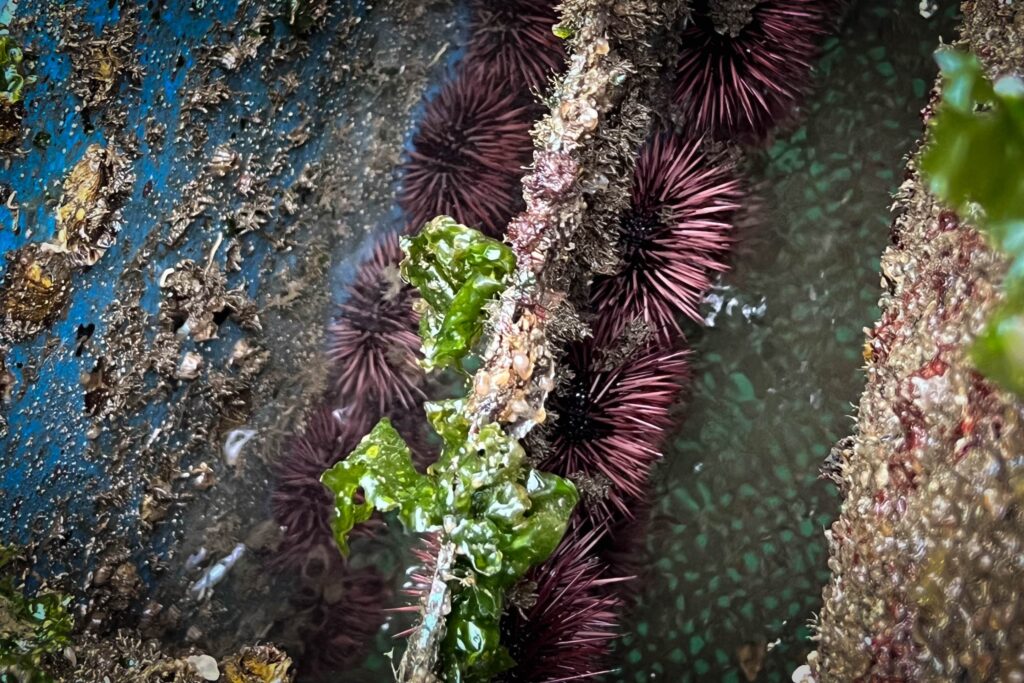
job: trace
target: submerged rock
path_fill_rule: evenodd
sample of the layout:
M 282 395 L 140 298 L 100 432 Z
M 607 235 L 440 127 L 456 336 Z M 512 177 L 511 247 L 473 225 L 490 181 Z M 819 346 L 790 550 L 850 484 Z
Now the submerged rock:
M 852 448 L 844 448 L 836 466 L 845 498 L 841 515 L 830 531 L 832 581 L 825 589 L 818 652 L 808 661 L 819 681 L 885 680 L 889 681 L 1024 680 L 1024 633 L 1021 629 L 1021 588 L 1024 584 L 1024 421 L 1024 405 L 976 373 L 967 354 L 971 343 L 984 326 L 998 298 L 1006 263 L 971 226 L 955 220 L 925 187 L 914 158 L 898 196 L 893 245 L 883 255 L 883 316 L 870 333 L 865 348 L 868 382 L 861 400 Z M 1024 12 L 994 0 L 965 1 L 964 43 L 995 73 L 1024 69 L 1020 33 Z

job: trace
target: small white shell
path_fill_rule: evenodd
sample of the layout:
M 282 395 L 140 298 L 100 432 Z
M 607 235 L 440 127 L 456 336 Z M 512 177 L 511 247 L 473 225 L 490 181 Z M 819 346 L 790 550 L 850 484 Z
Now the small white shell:
M 186 660 L 203 679 L 209 681 L 216 681 L 220 678 L 220 674 L 217 662 L 212 656 L 205 655 L 193 655 L 186 658 Z
M 243 446 L 256 435 L 256 431 L 252 429 L 240 428 L 228 433 L 223 450 L 226 464 L 233 467 L 237 465 Z

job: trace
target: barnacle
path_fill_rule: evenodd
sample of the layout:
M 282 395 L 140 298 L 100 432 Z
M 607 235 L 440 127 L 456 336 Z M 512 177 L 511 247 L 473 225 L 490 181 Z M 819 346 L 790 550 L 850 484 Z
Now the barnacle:
M 66 3 L 59 12 L 63 26 L 62 47 L 70 56 L 73 72 L 69 86 L 81 100 L 85 109 L 96 110 L 113 102 L 117 96 L 123 83 L 137 81 L 142 75 L 133 50 L 137 37 L 138 23 L 137 18 L 138 10 L 126 6 L 120 21 L 108 26 L 97 37 L 92 26 L 85 19 L 83 9 L 73 3 Z
M 289 0 L 287 20 L 290 26 L 299 33 L 306 33 L 324 23 L 329 13 L 329 3 L 319 0 Z
M 57 232 L 55 249 L 69 252 L 73 265 L 93 266 L 113 243 L 118 228 L 115 213 L 124 202 L 133 181 L 133 176 L 125 158 L 114 149 L 95 145 L 90 146 L 65 179 L 61 200 L 57 213 Z
M 246 647 L 223 663 L 225 680 L 229 683 L 288 683 L 294 679 L 291 673 L 292 661 L 288 656 L 273 646 L 267 646 Z
M 39 328 L 54 322 L 66 306 L 70 293 L 71 267 L 66 254 L 46 250 L 42 244 L 30 243 L 7 255 L 9 263 L 0 290 L 0 309 L 8 323 L 1 332 L 3 337 L 20 339 L 35 333 Z

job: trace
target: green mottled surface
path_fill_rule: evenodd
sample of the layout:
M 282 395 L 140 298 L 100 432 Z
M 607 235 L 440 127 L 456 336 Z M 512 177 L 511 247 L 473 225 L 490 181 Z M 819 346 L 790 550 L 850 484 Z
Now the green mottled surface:
M 838 499 L 831 484 L 818 479 L 819 466 L 833 444 L 850 432 L 852 407 L 862 388 L 861 331 L 878 317 L 879 258 L 888 241 L 890 195 L 898 186 L 904 157 L 921 131 L 920 113 L 937 70 L 931 55 L 941 37 L 953 39 L 953 2 L 943 15 L 927 21 L 916 13 L 917 2 L 892 3 L 876 0 L 855 3 L 839 37 L 829 42 L 803 125 L 751 157 L 748 172 L 762 201 L 715 302 L 708 310 L 714 326 L 693 336 L 696 355 L 694 398 L 659 476 L 648 560 L 637 615 L 620 650 L 622 671 L 611 681 L 748 681 L 737 662 L 743 644 L 776 644 L 766 655 L 757 681 L 787 681 L 810 649 L 808 622 L 820 607 L 820 588 L 829 577 L 823 531 L 836 514 Z

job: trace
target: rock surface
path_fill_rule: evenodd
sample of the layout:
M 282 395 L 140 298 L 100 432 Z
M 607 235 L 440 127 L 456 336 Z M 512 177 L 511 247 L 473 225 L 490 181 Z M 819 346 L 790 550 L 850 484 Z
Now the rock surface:
M 960 221 L 926 189 L 913 157 L 896 201 L 892 245 L 883 256 L 882 318 L 869 333 L 864 349 L 868 381 L 860 402 L 855 436 L 829 465 L 845 497 L 841 515 L 828 533 L 833 579 L 824 591 L 825 604 L 819 624 L 820 645 L 809 661 L 819 681 L 927 681 L 982 680 L 1024 681 L 1024 632 L 1012 626 L 1022 621 L 1020 587 L 1024 585 L 1024 465 L 1022 461 L 1024 405 L 974 372 L 967 354 L 972 339 L 982 328 L 998 298 L 1006 263 L 970 225 Z M 996 0 L 965 1 L 961 46 L 979 55 L 991 76 L 1024 69 L 1024 9 Z

